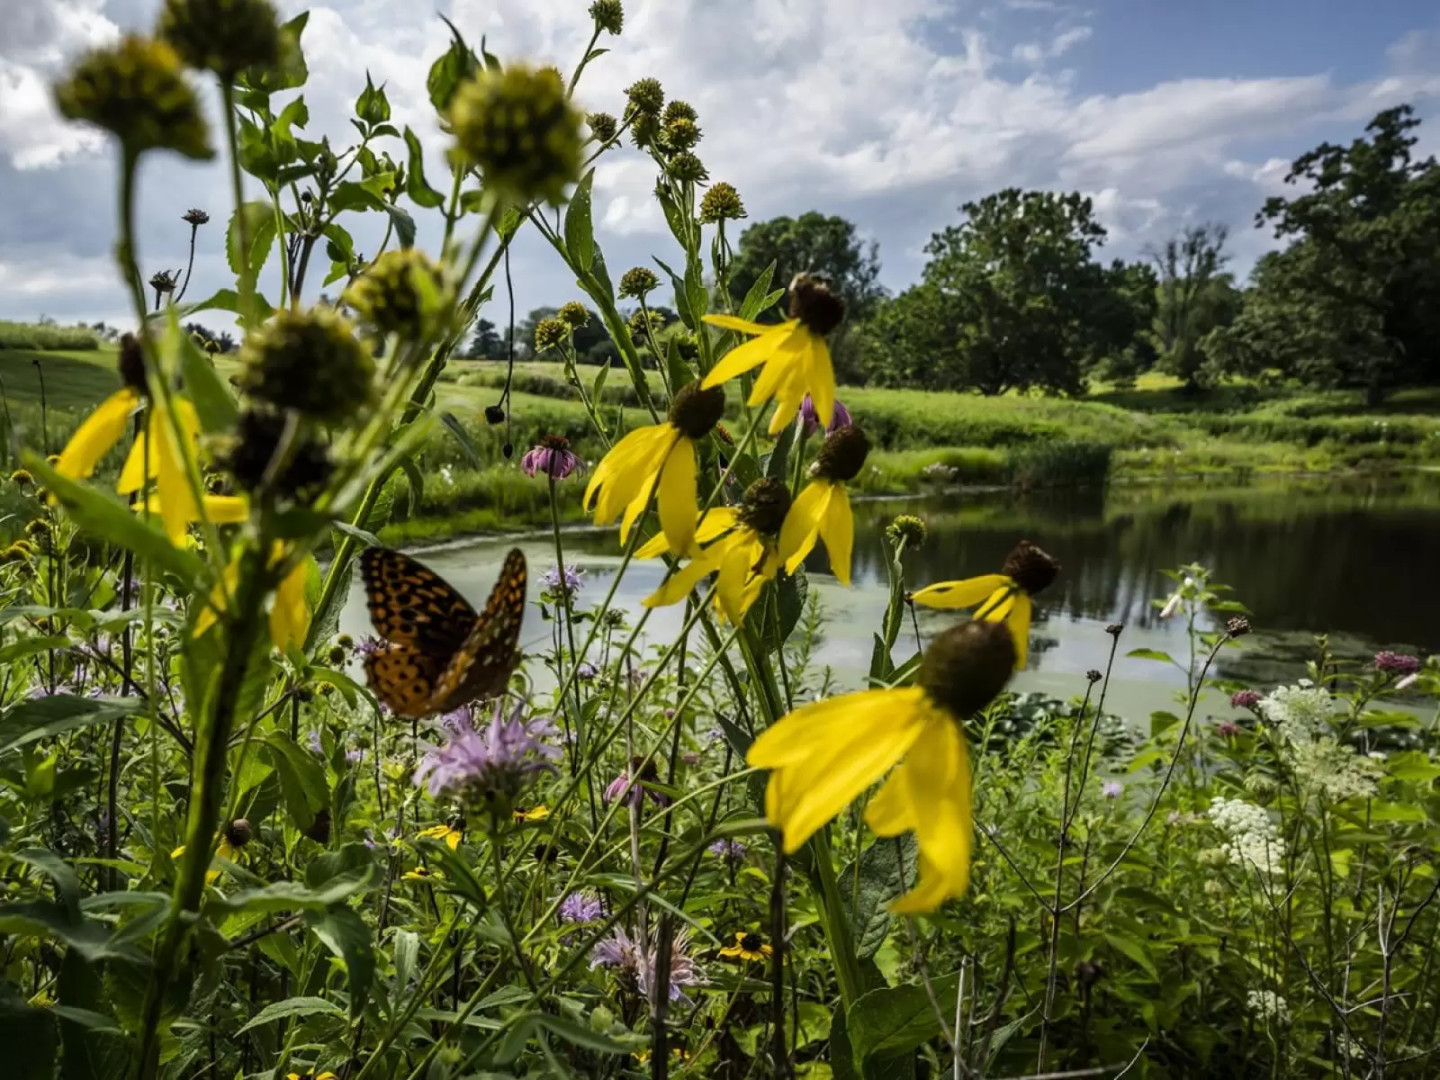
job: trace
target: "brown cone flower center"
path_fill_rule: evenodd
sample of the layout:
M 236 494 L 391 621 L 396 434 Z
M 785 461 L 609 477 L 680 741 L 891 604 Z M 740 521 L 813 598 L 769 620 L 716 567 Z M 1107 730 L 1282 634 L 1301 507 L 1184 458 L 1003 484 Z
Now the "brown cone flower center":
M 834 293 L 825 281 L 809 274 L 796 274 L 790 285 L 789 313 L 791 318 L 798 319 L 814 334 L 824 337 L 841 324 L 845 313 L 845 302 Z
M 970 621 L 945 631 L 931 643 L 922 660 L 918 682 L 932 700 L 959 718 L 966 718 L 985 708 L 1004 688 L 1012 675 L 1017 659 L 1013 636 L 1005 624 L 985 621 Z
M 1045 552 L 1027 540 L 1022 540 L 1012 551 L 1007 558 L 1002 569 L 1003 574 L 1011 578 L 1029 595 L 1033 597 L 1051 584 L 1060 570 L 1060 564 Z
M 860 427 L 854 425 L 837 429 L 825 438 L 811 472 L 818 479 L 843 482 L 853 480 L 863 468 L 870 449 L 869 439 Z
M 692 441 L 701 439 L 711 431 L 723 415 L 725 404 L 724 388 L 719 386 L 706 390 L 701 390 L 698 380 L 683 387 L 674 395 L 668 414 L 669 423 Z
M 791 501 L 788 489 L 784 483 L 772 478 L 763 478 L 753 483 L 746 491 L 738 515 L 740 521 L 760 534 L 773 536 L 779 534 L 790 507 Z

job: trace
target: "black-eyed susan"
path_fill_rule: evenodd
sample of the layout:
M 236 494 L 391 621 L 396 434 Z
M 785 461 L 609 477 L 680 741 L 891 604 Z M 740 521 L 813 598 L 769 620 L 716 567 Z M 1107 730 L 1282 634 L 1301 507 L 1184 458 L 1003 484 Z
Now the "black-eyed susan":
M 787 573 L 793 574 L 820 539 L 824 540 L 832 571 L 841 584 L 849 585 L 853 546 L 854 524 L 846 483 L 860 473 L 869 451 L 869 440 L 857 425 L 837 429 L 827 436 L 810 471 L 813 479 L 794 501 L 780 534 L 779 553 Z
M 304 1074 L 292 1073 L 287 1074 L 286 1080 L 337 1080 L 336 1074 L 328 1070 L 318 1074 L 306 1073 Z
M 310 613 L 306 598 L 307 562 L 301 561 L 278 583 L 269 614 L 269 626 L 272 644 L 283 652 L 291 646 L 302 647 L 309 628 Z M 199 638 L 216 622 L 219 613 L 226 609 L 226 598 L 234 593 L 239 581 L 239 563 L 236 559 L 225 568 L 223 588 L 217 585 L 205 609 L 196 621 L 194 635 Z M 284 544 L 277 542 L 272 547 L 270 563 L 272 568 L 284 560 L 286 552 Z
M 911 599 L 922 606 L 941 609 L 960 609 L 976 607 L 973 618 L 991 622 L 1005 622 L 1015 638 L 1016 670 L 1024 669 L 1028 654 L 1028 638 L 1033 609 L 1032 598 L 1052 583 L 1060 569 L 1059 564 L 1029 540 L 1020 542 L 1009 554 L 1000 573 L 934 584 L 912 594 Z
M 778 405 L 768 431 L 774 435 L 793 421 L 807 394 L 811 396 L 818 419 L 827 428 L 833 418 L 835 399 L 835 376 L 826 337 L 844 318 L 845 304 L 821 279 L 804 273 L 796 275 L 790 285 L 789 319 L 779 324 L 766 325 L 727 315 L 705 315 L 706 323 L 753 337 L 724 356 L 703 379 L 702 387 L 713 388 L 762 364 L 766 365 L 752 388 L 749 405 L 758 407 L 775 397 Z
M 696 441 L 708 435 L 723 414 L 725 401 L 723 389 L 703 390 L 693 382 L 675 394 L 665 423 L 638 428 L 616 443 L 596 467 L 585 490 L 585 509 L 594 509 L 596 525 L 606 525 L 621 518 L 620 540 L 627 543 L 629 532 L 656 492 L 660 524 L 672 552 L 684 555 L 692 553 L 698 509 Z
M 452 851 L 457 849 L 463 837 L 463 833 L 452 824 L 447 823 L 429 827 L 418 832 L 417 837 L 425 839 L 430 839 L 442 842 Z
M 423 866 L 418 866 L 402 874 L 402 880 L 415 881 L 424 883 L 439 882 L 444 881 L 444 875 L 439 871 L 431 871 Z
M 753 962 L 764 962 L 773 955 L 773 948 L 760 933 L 750 931 L 736 931 L 734 943 L 721 949 L 718 954 L 723 958 Z
M 514 820 L 519 823 L 533 823 L 547 820 L 550 816 L 550 811 L 547 805 L 538 805 L 528 809 L 516 808 L 513 813 Z
M 792 712 L 755 739 L 746 758 L 750 766 L 772 770 L 766 791 L 766 816 L 782 833 L 785 852 L 794 852 L 848 804 L 900 763 L 866 808 L 866 822 L 881 837 L 914 831 L 919 848 L 919 881 L 891 906 L 899 914 L 932 911 L 948 898 L 962 894 L 967 886 L 973 839 L 970 757 L 960 721 L 985 707 L 1006 685 L 1015 665 L 1014 639 L 1003 625 L 975 620 L 949 629 L 931 643 L 920 666 L 918 686 L 864 691 L 817 702 Z
M 213 857 L 223 860 L 232 861 L 239 849 L 250 841 L 252 834 L 250 823 L 243 819 L 237 819 L 221 832 Z M 206 871 L 206 882 L 211 885 L 221 877 L 222 869 L 213 868 Z M 171 854 L 172 859 L 179 859 L 185 854 L 186 846 L 182 844 L 174 849 Z
M 746 492 L 740 507 L 731 511 L 733 527 L 709 544 L 642 602 L 648 607 L 668 606 L 682 601 L 699 582 L 710 573 L 716 573 L 716 604 L 728 622 L 737 626 L 759 596 L 764 584 L 775 578 L 781 567 L 778 539 L 790 507 L 790 498 L 785 485 L 777 480 L 767 478 L 754 482 Z M 718 512 L 711 510 L 706 521 Z

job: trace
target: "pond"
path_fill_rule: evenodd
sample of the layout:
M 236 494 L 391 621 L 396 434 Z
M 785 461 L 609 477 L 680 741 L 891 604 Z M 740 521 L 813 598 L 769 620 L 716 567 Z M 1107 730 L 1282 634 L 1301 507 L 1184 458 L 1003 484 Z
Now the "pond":
M 1138 720 L 1173 704 L 1184 677 L 1162 663 L 1125 656 L 1136 648 L 1163 650 L 1183 659 L 1188 649 L 1183 619 L 1161 620 L 1151 600 L 1166 596 L 1171 584 L 1162 572 L 1191 562 L 1207 566 L 1253 613 L 1254 632 L 1239 650 L 1225 650 L 1218 674 L 1263 686 L 1304 675 L 1304 662 L 1315 655 L 1314 634 L 1328 632 L 1333 651 L 1360 661 L 1381 648 L 1424 654 L 1440 650 L 1440 567 L 1440 476 L 1423 474 L 1405 481 L 1259 483 L 1221 489 L 1120 486 L 1089 493 L 962 492 L 927 497 L 857 502 L 853 587 L 845 590 L 830 576 L 822 547 L 805 567 L 824 608 L 824 638 L 816 655 L 843 688 L 861 686 L 886 604 L 884 527 L 896 514 L 915 514 L 926 520 L 930 534 L 922 550 L 906 555 L 907 585 L 915 589 L 929 583 L 997 571 L 1015 541 L 1030 538 L 1062 562 L 1061 576 L 1038 600 L 1029 667 L 1015 681 L 1015 689 L 1065 697 L 1084 692 L 1086 670 L 1105 668 L 1111 642 L 1104 629 L 1113 622 L 1124 625 L 1105 708 Z M 477 607 L 485 601 L 506 552 L 518 545 L 529 559 L 532 583 L 555 562 L 549 533 L 472 540 L 427 550 L 420 559 L 454 583 Z M 566 560 L 586 570 L 581 607 L 601 603 L 621 560 L 614 530 L 572 529 L 565 533 Z M 617 591 L 617 602 L 633 613 L 664 576 L 663 562 L 634 562 Z M 646 626 L 645 641 L 669 643 L 682 623 L 683 607 L 655 610 Z M 342 630 L 358 635 L 370 631 L 358 582 L 342 618 Z M 924 640 L 955 621 L 951 613 L 921 610 L 917 621 Z M 532 614 L 522 644 L 537 653 L 550 647 L 546 627 Z M 914 627 L 908 625 L 895 651 L 901 662 L 915 650 Z M 1204 703 L 1211 711 L 1227 706 L 1217 697 Z

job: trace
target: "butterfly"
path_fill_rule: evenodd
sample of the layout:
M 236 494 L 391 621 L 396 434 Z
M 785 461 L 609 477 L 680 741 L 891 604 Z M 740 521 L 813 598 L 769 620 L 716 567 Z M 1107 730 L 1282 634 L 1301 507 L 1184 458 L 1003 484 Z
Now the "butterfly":
M 510 552 L 483 612 L 479 613 L 443 578 L 408 556 L 392 549 L 369 548 L 360 556 L 361 572 L 373 627 L 386 643 L 364 660 L 368 684 L 379 700 L 399 717 L 416 718 L 448 712 L 475 700 L 496 696 L 504 691 L 519 659 L 518 642 L 526 603 L 527 569 L 524 554 L 516 548 Z

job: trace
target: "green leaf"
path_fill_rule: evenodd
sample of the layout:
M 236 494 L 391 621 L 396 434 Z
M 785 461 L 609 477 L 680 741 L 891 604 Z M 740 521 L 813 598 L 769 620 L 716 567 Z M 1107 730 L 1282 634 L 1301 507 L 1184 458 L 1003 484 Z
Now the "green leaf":
M 84 958 L 92 962 L 112 958 L 121 958 L 139 961 L 145 957 L 131 946 L 113 942 L 111 933 L 100 923 L 72 916 L 64 905 L 39 900 L 11 902 L 0 907 L 0 933 L 56 939 L 78 951 Z
M 1128 936 L 1106 931 L 1104 935 L 1106 941 L 1114 948 L 1143 968 L 1152 979 L 1158 982 L 1160 977 L 1150 950 L 1144 942 Z
M 32 1007 L 6 983 L 0 983 L 0 1046 L 4 1046 L 5 1080 L 53 1080 L 57 1047 L 55 1018 L 46 1010 Z
M 215 897 L 209 903 L 218 911 L 241 912 L 306 911 L 321 912 L 376 887 L 384 874 L 373 862 L 367 867 L 354 867 L 331 879 L 318 888 L 297 882 L 278 882 L 256 889 L 240 890 L 223 898 Z
M 779 643 L 787 641 L 802 617 L 808 593 L 808 579 L 802 566 L 798 566 L 794 574 L 785 573 L 780 575 L 777 585 L 778 589 Z
M 776 269 L 776 262 L 772 262 L 757 278 L 748 291 L 740 307 L 739 314 L 741 318 L 752 321 L 769 306 L 765 303 L 773 276 Z
M 22 638 L 0 648 L 0 664 L 8 664 L 42 652 L 46 652 L 52 649 L 64 649 L 70 645 L 69 638 L 62 636 L 34 637 Z
M 194 313 L 209 310 L 222 310 L 238 315 L 242 314 L 239 294 L 233 289 L 221 288 L 205 300 L 175 306 L 175 310 L 178 316 L 182 318 Z M 265 321 L 273 314 L 273 308 L 263 296 L 257 292 L 251 295 L 257 323 Z
M 391 116 L 391 109 L 383 87 L 377 89 L 373 84 L 370 74 L 367 69 L 366 76 L 366 86 L 357 99 L 354 107 L 355 115 L 369 125 L 379 125 L 389 120 Z
M 431 65 L 427 78 L 427 90 L 432 104 L 437 111 L 443 114 L 447 111 L 455 90 L 460 82 L 474 74 L 479 68 L 478 60 L 456 28 L 444 15 L 439 15 L 451 31 L 452 41 L 448 50 Z
M 187 590 L 193 592 L 204 573 L 204 565 L 196 554 L 175 548 L 164 533 L 115 497 L 61 475 L 35 452 L 27 450 L 22 454 L 25 465 L 65 506 L 70 515 L 82 530 L 132 551 L 139 556 L 150 559 L 161 568 L 175 575 Z
M 280 27 L 280 63 L 276 65 L 265 65 L 252 68 L 243 73 L 239 81 L 240 86 L 267 94 L 282 90 L 298 88 L 304 85 L 308 78 L 308 70 L 300 42 L 310 14 L 307 10 Z
M 495 1054 L 495 1064 L 510 1065 L 519 1058 L 531 1038 L 542 1031 L 549 1032 L 567 1043 L 591 1051 L 615 1055 L 629 1055 L 635 1048 L 567 1020 L 541 1012 L 526 1012 L 509 1020 L 510 1029 Z
M 593 232 L 592 209 L 592 191 L 594 172 L 593 168 L 585 174 L 573 194 L 566 213 L 564 225 L 566 246 L 577 270 L 582 275 L 590 272 L 594 264 L 595 246 Z
M 416 232 L 416 227 L 412 216 L 403 208 L 387 203 L 382 207 L 392 220 L 396 236 L 403 250 L 413 248 Z
M 244 282 L 248 281 L 252 293 L 275 239 L 275 210 L 268 201 L 252 201 L 244 204 L 231 215 L 226 234 L 226 255 L 230 270 L 236 276 L 239 290 L 244 295 Z M 241 260 L 240 227 L 243 220 L 248 266 L 248 279 L 242 271 Z
M 852 1045 L 855 1063 L 862 1066 L 866 1058 L 891 1056 L 909 1052 L 941 1033 L 939 1021 L 925 988 L 920 985 L 910 985 L 872 990 L 855 1001 L 846 1014 L 846 1027 Z M 952 1014 L 958 985 L 958 972 L 932 981 L 933 989 L 941 1010 L 947 1015 Z
M 172 306 L 167 313 L 169 325 L 161 345 L 162 362 L 166 370 L 179 370 L 202 427 L 208 434 L 232 431 L 240 414 L 235 399 L 219 376 L 211 359 L 182 328 Z
M 317 813 L 328 806 L 329 791 L 322 765 L 314 755 L 300 747 L 285 735 L 278 732 L 271 732 L 263 742 L 277 771 L 287 811 L 298 828 L 307 829 L 313 824 Z
M 350 1013 L 352 1018 L 358 1018 L 363 1011 L 375 970 L 375 958 L 371 929 L 356 911 L 343 907 L 331 911 L 307 914 L 306 923 L 320 941 L 336 956 L 342 960 L 347 970 L 350 995 Z
M 918 863 L 918 850 L 913 835 L 907 833 L 901 839 L 879 838 L 863 851 L 858 859 L 843 870 L 838 880 L 846 918 L 851 926 L 856 955 L 861 958 L 873 957 L 883 945 L 893 923 L 893 917 L 886 907 L 888 903 L 912 887 L 916 879 Z
M 412 931 L 398 930 L 393 941 L 393 959 L 395 967 L 395 988 L 397 995 L 408 994 L 411 978 L 418 969 L 419 947 L 419 935 Z
M 111 1032 L 119 1027 L 115 1020 L 101 1012 L 105 1005 L 101 968 L 85 960 L 78 951 L 68 950 L 62 959 L 57 984 L 58 1005 L 54 1010 L 60 1018 L 59 1030 L 63 1049 L 61 1064 L 61 1080 L 103 1080 L 128 1075 L 130 1053 L 126 1042 Z
M 61 694 L 19 702 L 0 717 L 0 754 L 71 730 L 110 722 L 138 711 L 141 703 L 134 698 L 84 698 L 73 695 Z
M 431 209 L 439 207 L 444 204 L 444 195 L 429 186 L 424 175 L 423 152 L 418 138 L 407 124 L 404 130 L 404 138 L 408 151 L 408 164 L 406 172 L 406 191 L 411 201 L 424 208 Z
M 1130 658 L 1138 658 L 1165 662 L 1175 664 L 1176 662 L 1170 654 L 1162 651 L 1146 648 L 1140 648 L 1129 651 L 1126 656 Z
M 440 420 L 451 433 L 460 447 L 463 454 L 472 468 L 479 469 L 483 464 L 478 451 L 463 425 L 452 413 L 446 411 L 440 413 Z
M 343 1017 L 345 1013 L 340 1007 L 324 999 L 316 997 L 295 997 L 272 1003 L 264 1008 L 242 1027 L 235 1032 L 237 1036 L 251 1030 L 284 1018 L 323 1015 Z
M 1179 717 L 1167 711 L 1157 711 L 1150 714 L 1150 737 L 1154 738 L 1170 728 L 1181 722 Z

